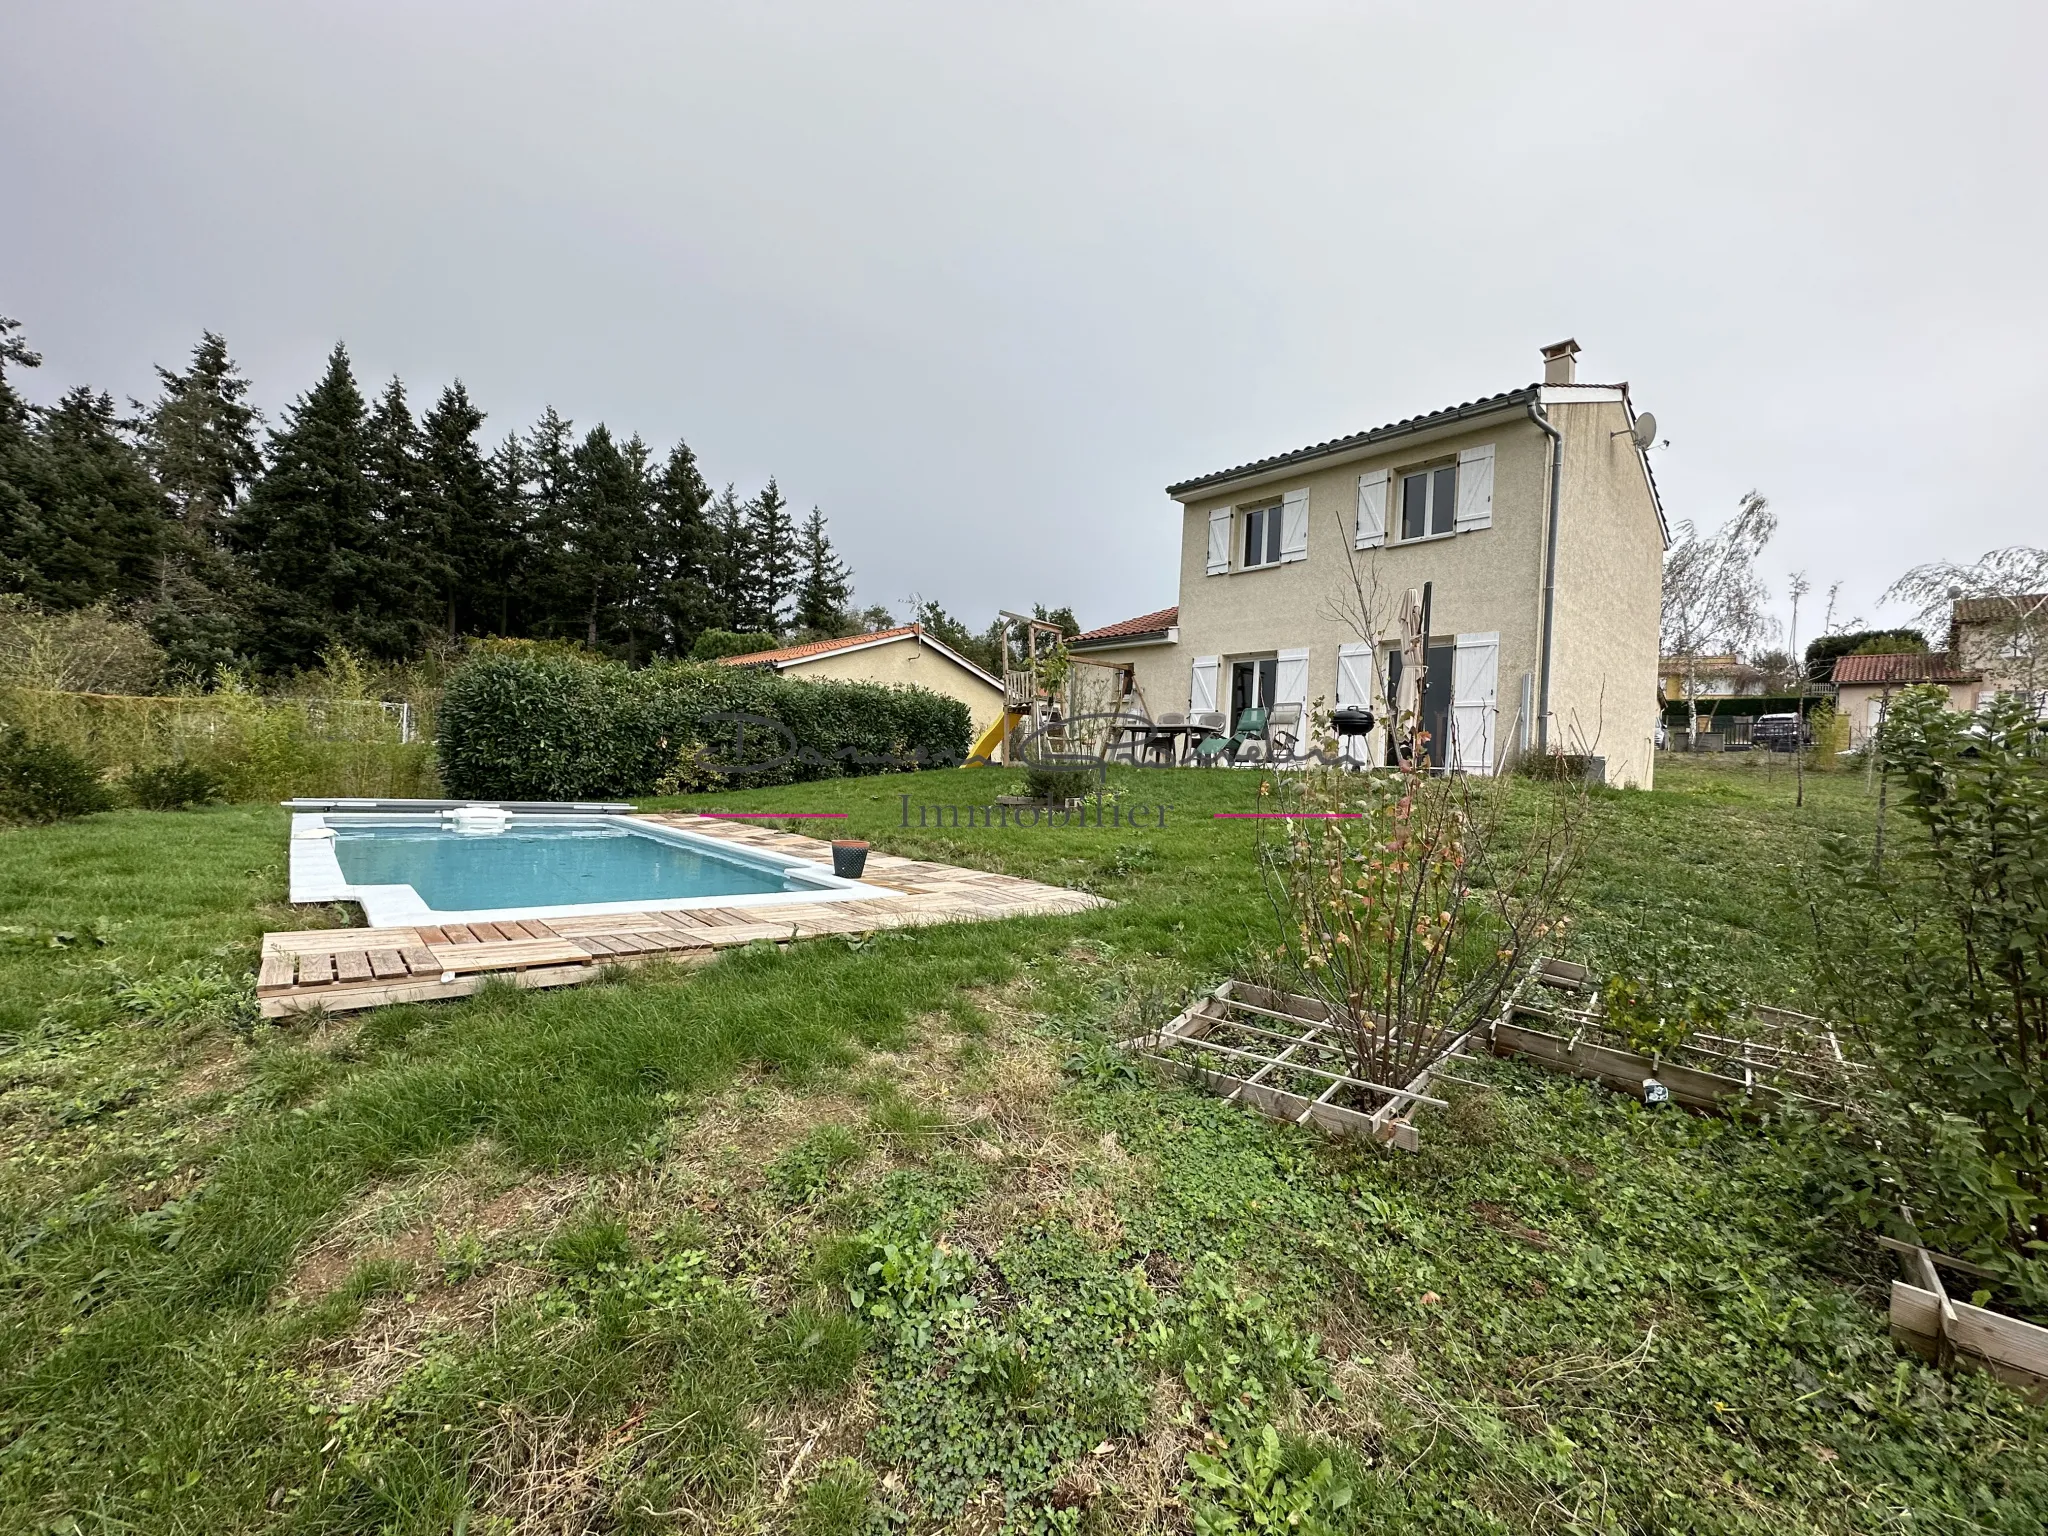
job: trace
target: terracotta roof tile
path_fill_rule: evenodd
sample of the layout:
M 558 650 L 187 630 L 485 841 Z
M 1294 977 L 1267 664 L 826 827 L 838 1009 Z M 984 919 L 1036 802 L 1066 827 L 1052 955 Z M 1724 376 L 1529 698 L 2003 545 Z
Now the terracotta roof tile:
M 2048 610 L 2048 594 L 2031 594 L 2005 597 L 1971 598 L 1957 600 L 1953 605 L 1952 622 L 1968 623 L 2016 619 Z
M 1978 680 L 1978 674 L 1965 671 L 1954 665 L 1948 652 L 1913 652 L 1850 655 L 1836 658 L 1831 679 L 1836 684 L 1866 684 L 1959 683 Z
M 800 659 L 850 647 L 868 644 L 878 641 L 921 633 L 921 625 L 913 624 L 851 636 L 814 641 L 792 646 L 718 658 L 722 665 L 760 665 Z
M 1178 610 L 1177 605 L 1076 635 L 1068 642 L 1069 646 L 1105 642 L 1159 634 L 1178 624 Z

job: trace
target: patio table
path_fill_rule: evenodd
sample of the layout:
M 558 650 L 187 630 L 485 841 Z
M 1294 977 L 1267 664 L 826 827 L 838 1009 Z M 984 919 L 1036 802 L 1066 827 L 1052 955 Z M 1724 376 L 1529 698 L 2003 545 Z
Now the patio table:
M 1184 724 L 1157 724 L 1145 728 L 1144 754 L 1149 757 L 1154 743 L 1165 737 L 1172 742 L 1172 764 L 1176 765 L 1182 761 L 1188 748 L 1187 738 L 1194 732 L 1205 732 L 1206 728 Z

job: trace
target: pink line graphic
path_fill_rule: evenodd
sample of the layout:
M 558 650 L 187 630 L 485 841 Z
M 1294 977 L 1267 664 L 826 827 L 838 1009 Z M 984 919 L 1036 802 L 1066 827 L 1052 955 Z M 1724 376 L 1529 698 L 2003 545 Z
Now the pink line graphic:
M 843 819 L 851 813 L 841 812 L 796 812 L 790 811 L 738 812 L 707 811 L 698 813 L 708 819 L 815 819 L 821 818 Z
M 1365 813 L 1357 812 L 1224 812 L 1212 814 L 1212 819 L 1358 819 Z

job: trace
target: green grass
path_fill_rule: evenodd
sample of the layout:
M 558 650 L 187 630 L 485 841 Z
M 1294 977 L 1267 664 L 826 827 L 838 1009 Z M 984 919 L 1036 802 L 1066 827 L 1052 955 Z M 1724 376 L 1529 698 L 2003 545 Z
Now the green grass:
M 1877 1254 L 1818 1214 L 1825 1148 L 1803 1135 L 1672 1116 L 1507 1065 L 1425 1125 L 1418 1158 L 1337 1146 L 1130 1075 L 1108 1045 L 1270 953 L 1275 924 L 1252 862 L 1255 825 L 1211 818 L 1256 803 L 1254 774 L 1118 771 L 1121 804 L 1172 802 L 1166 828 L 917 829 L 917 803 L 978 803 L 1008 784 L 1000 770 L 961 770 L 694 798 L 692 805 L 848 812 L 830 828 L 885 849 L 1093 889 L 1117 905 L 1078 917 L 932 929 L 731 954 L 693 974 L 652 971 L 564 993 L 513 991 L 282 1029 L 253 1023 L 247 989 L 261 930 L 335 917 L 282 910 L 282 812 L 124 813 L 0 835 L 0 1048 L 0 1529 L 337 1531 L 754 1525 L 824 1532 L 1008 1518 L 1049 1529 L 1183 1527 L 1191 1500 L 1214 1530 L 2039 1530 L 2048 1507 L 2048 1419 L 1983 1378 L 1941 1376 L 1891 1348 Z M 1788 774 L 1736 762 L 1663 766 L 1656 794 L 1600 793 L 1578 903 L 1588 952 L 1619 955 L 1678 933 L 1763 1001 L 1805 998 L 1798 875 L 1822 830 L 1867 831 L 1872 808 L 1858 779 L 1814 775 L 1796 811 Z M 534 1192 L 538 1213 L 495 1228 L 434 1203 L 468 1187 Z

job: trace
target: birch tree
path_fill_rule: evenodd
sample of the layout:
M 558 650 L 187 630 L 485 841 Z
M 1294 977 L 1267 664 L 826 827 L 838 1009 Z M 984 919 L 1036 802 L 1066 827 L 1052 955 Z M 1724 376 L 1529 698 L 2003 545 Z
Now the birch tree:
M 1769 592 L 1755 571 L 1755 560 L 1775 532 L 1776 520 L 1765 497 L 1752 489 L 1742 497 L 1734 516 L 1713 533 L 1703 534 L 1689 521 L 1679 523 L 1664 565 L 1661 644 L 1665 656 L 1683 661 L 1685 695 L 1688 708 L 1688 748 L 1695 743 L 1698 728 L 1699 664 L 1704 657 L 1726 653 L 1739 654 L 1775 632 L 1777 623 L 1763 610 Z
M 1957 602 L 1972 602 L 1972 621 L 1983 626 L 1981 642 L 1970 657 L 1955 656 L 1956 663 L 1996 671 L 2005 685 L 2038 693 L 2048 688 L 2048 551 L 2020 545 L 1988 552 L 1974 563 L 1933 562 L 1912 568 L 1887 590 L 1883 599 L 1911 605 L 1922 623 L 1933 628 L 1953 615 Z

